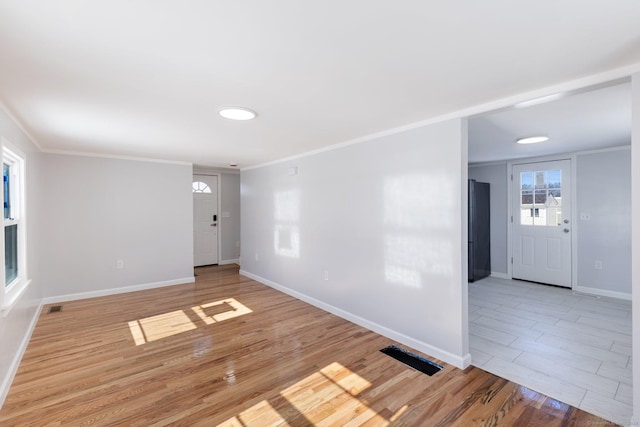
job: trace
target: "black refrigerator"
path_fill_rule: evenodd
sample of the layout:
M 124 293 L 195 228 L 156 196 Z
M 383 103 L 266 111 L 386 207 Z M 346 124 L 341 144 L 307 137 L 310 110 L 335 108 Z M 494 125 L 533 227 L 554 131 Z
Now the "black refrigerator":
M 486 277 L 491 274 L 490 240 L 490 187 L 489 183 L 477 182 L 471 178 L 468 182 L 468 281 L 471 282 Z

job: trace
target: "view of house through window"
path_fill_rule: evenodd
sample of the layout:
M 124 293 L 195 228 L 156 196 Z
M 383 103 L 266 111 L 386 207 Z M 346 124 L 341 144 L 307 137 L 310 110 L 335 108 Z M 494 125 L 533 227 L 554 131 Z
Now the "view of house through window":
M 524 172 L 520 174 L 521 192 L 521 203 L 520 207 L 521 213 L 520 217 L 521 225 L 546 226 L 557 226 L 561 224 L 562 208 L 562 179 L 560 170 L 549 170 L 545 171 Z
M 14 183 L 13 174 L 13 164 L 4 162 L 3 164 L 4 216 L 4 239 L 5 261 L 5 286 L 9 286 L 18 277 L 17 252 L 17 237 L 18 225 L 12 215 L 12 196 L 11 188 Z

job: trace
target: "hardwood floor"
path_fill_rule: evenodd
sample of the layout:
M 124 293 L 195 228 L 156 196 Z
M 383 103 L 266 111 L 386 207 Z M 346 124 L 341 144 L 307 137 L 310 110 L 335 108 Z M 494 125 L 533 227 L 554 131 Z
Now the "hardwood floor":
M 434 426 L 457 425 L 557 426 L 608 425 L 606 421 L 474 367 L 462 371 L 440 361 L 446 368 L 431 377 L 416 371 L 378 351 L 393 341 L 239 275 L 237 266 L 198 268 L 196 283 L 64 303 L 60 313 L 42 313 L 0 415 L 1 426 L 90 425 L 162 426 L 167 425 L 203 426 L 326 425 L 415 425 Z

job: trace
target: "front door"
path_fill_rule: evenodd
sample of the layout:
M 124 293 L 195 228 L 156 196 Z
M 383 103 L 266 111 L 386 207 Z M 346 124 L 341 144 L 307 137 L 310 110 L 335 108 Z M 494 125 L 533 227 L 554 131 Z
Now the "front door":
M 193 180 L 193 211 L 194 233 L 193 237 L 194 245 L 194 266 L 198 266 L 218 264 L 218 219 L 217 176 L 198 175 L 194 175 Z
M 513 165 L 512 172 L 513 187 L 512 246 L 512 278 L 567 287 L 571 287 L 571 259 L 572 255 L 571 238 L 571 160 L 566 160 Z

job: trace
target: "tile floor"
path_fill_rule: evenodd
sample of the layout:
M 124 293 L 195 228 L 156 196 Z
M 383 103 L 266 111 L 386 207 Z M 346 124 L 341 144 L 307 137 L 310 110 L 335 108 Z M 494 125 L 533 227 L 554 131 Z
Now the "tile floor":
M 579 294 L 566 289 L 526 282 L 489 277 L 469 284 L 469 315 L 470 349 L 473 365 L 584 410 L 623 425 L 628 425 L 632 415 L 631 328 L 631 301 Z

